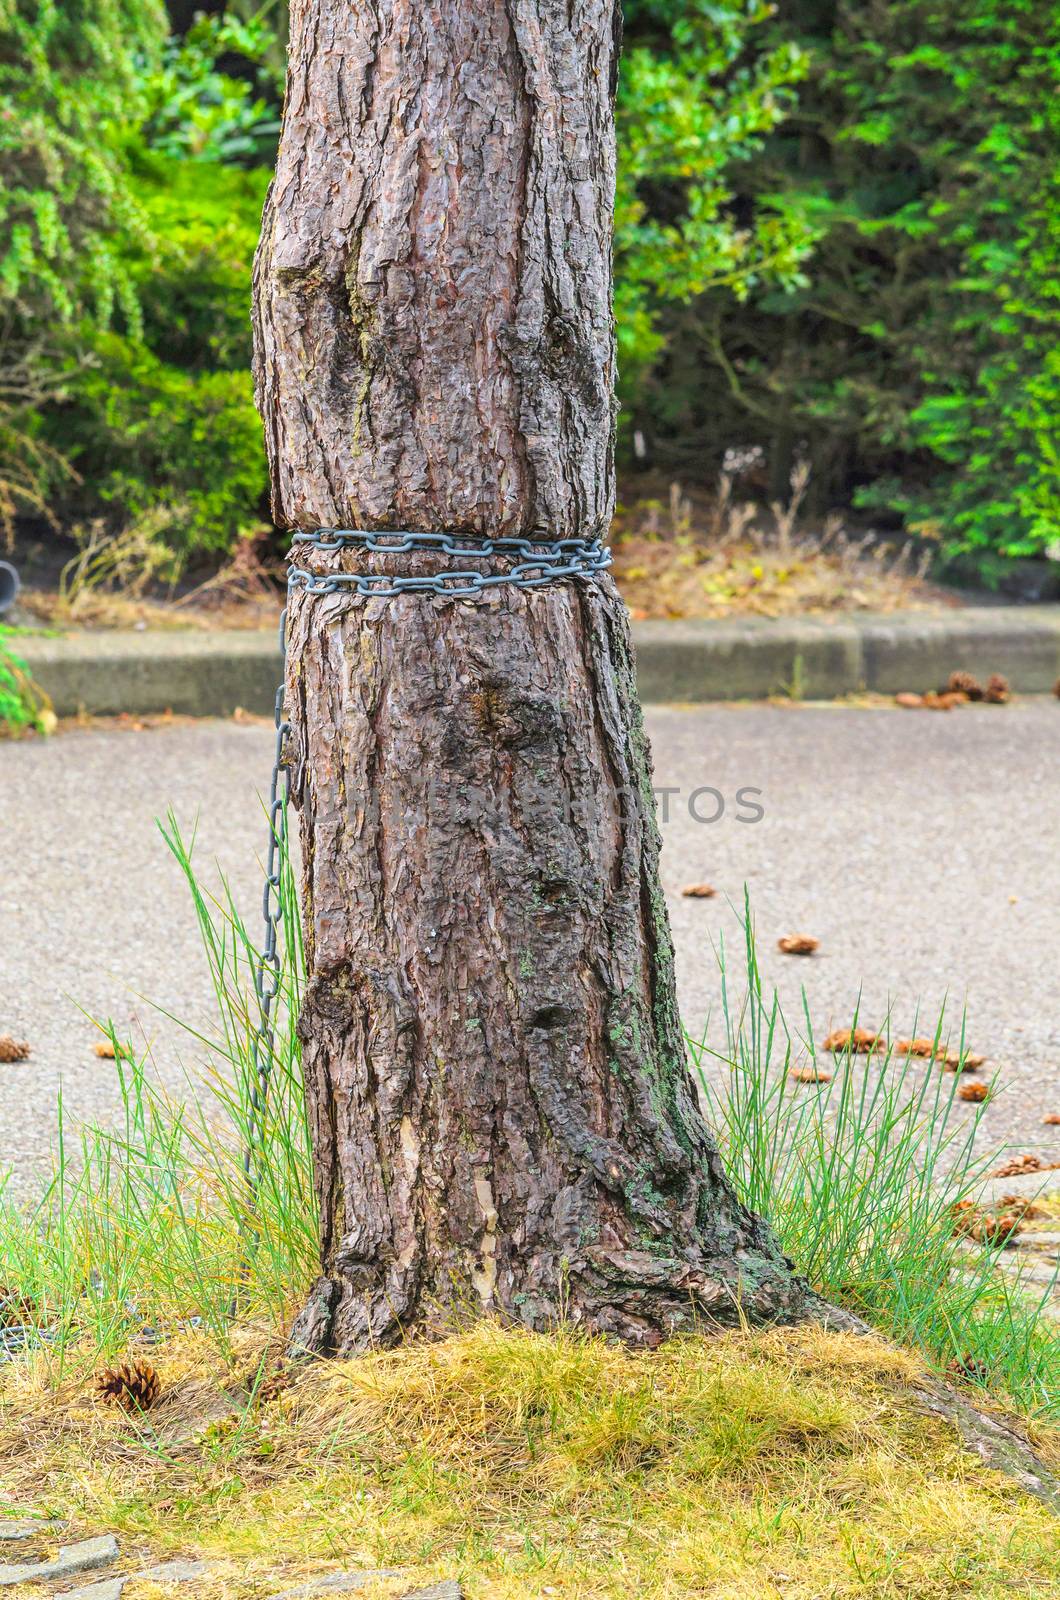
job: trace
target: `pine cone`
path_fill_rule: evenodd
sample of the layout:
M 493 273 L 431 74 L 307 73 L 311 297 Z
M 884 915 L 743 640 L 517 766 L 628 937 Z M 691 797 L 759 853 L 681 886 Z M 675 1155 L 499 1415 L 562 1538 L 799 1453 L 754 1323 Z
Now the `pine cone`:
M 989 1086 L 982 1082 L 972 1081 L 961 1085 L 958 1091 L 958 1096 L 961 1100 L 971 1102 L 985 1102 L 990 1096 Z
M 1052 1170 L 1044 1165 L 1040 1157 L 1032 1153 L 1028 1153 L 1011 1157 L 998 1168 L 987 1174 L 992 1178 L 1002 1178 L 1047 1170 Z
M 902 1055 L 911 1055 L 931 1059 L 936 1056 L 936 1048 L 940 1055 L 944 1053 L 944 1048 L 941 1044 L 936 1047 L 935 1039 L 924 1036 L 919 1036 L 911 1039 L 898 1039 L 896 1047 L 897 1052 Z
M 34 1323 L 36 1314 L 35 1308 L 30 1300 L 19 1291 L 5 1284 L 0 1284 L 0 1327 L 9 1327 Z
M 94 1384 L 96 1394 L 104 1403 L 117 1404 L 127 1411 L 146 1410 L 155 1403 L 161 1391 L 161 1381 L 157 1372 L 150 1364 L 142 1360 L 136 1360 L 116 1367 L 103 1369 L 95 1375 Z
M 987 681 L 984 697 L 988 702 L 1001 704 L 1007 702 L 1010 698 L 1010 687 L 1007 680 L 1001 674 L 993 674 Z
M 802 1084 L 826 1084 L 832 1081 L 832 1075 L 819 1069 L 812 1065 L 807 1066 L 794 1066 L 788 1074 L 792 1081 Z
M 969 1230 L 973 1239 L 989 1247 L 996 1248 L 1009 1244 L 1021 1230 L 1021 1219 L 1013 1214 L 1005 1213 L 996 1216 L 984 1215 Z
M 884 1037 L 861 1027 L 853 1029 L 841 1029 L 833 1031 L 823 1040 L 823 1048 L 835 1054 L 841 1054 L 848 1050 L 852 1053 L 871 1054 L 886 1048 Z
M 985 1055 L 967 1052 L 962 1056 L 959 1050 L 948 1049 L 941 1058 L 945 1070 L 953 1072 L 974 1072 L 980 1070 L 987 1059 Z
M 1029 1219 L 1040 1219 L 1047 1215 L 1046 1211 L 1028 1198 L 1012 1194 L 1002 1194 L 998 1203 L 1003 1210 L 1017 1215 L 1021 1220 Z
M 987 1383 L 990 1375 L 989 1369 L 984 1362 L 970 1355 L 964 1355 L 953 1359 L 947 1364 L 947 1373 L 959 1381 L 971 1381 L 981 1383 Z
M 94 1052 L 97 1057 L 104 1060 L 126 1059 L 130 1061 L 134 1061 L 134 1052 L 131 1045 L 119 1042 L 116 1048 L 114 1041 L 108 1036 L 95 1043 Z
M 812 955 L 819 947 L 819 940 L 809 935 L 791 935 L 783 937 L 778 940 L 778 948 L 782 953 L 801 956 Z
M 29 1043 L 25 1041 L 19 1041 L 8 1035 L 0 1035 L 0 1063 L 10 1063 L 23 1061 L 28 1058 L 31 1052 Z
M 259 1405 L 271 1404 L 290 1389 L 292 1382 L 292 1374 L 285 1358 L 280 1356 L 278 1360 L 274 1354 L 263 1370 L 262 1360 L 256 1361 L 240 1376 L 239 1387 Z
M 996 1248 L 1009 1244 L 1021 1230 L 1022 1217 L 1013 1212 L 993 1213 L 970 1201 L 963 1201 L 955 1204 L 951 1209 L 953 1217 L 953 1231 L 955 1235 L 967 1236 L 981 1244 Z
M 963 694 L 969 701 L 979 701 L 983 699 L 984 693 L 983 687 L 973 675 L 965 671 L 958 670 L 951 673 L 947 686 L 948 693 Z
M 717 892 L 713 886 L 705 883 L 692 883 L 683 887 L 680 891 L 683 897 L 700 898 L 713 898 Z
M 281 1370 L 273 1373 L 263 1381 L 257 1391 L 257 1400 L 260 1405 L 272 1404 L 290 1390 L 291 1382 L 290 1375 L 286 1372 Z

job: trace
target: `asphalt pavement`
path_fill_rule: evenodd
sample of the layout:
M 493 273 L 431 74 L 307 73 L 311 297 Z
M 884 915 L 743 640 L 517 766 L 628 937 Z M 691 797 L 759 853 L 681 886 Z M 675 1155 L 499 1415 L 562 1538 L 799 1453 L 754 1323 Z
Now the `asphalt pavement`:
M 686 1024 L 718 1039 L 720 985 L 716 953 L 725 939 L 732 990 L 738 994 L 743 888 L 749 892 L 764 982 L 776 986 L 793 1029 L 801 1033 L 803 985 L 817 1035 L 849 1023 L 856 1005 L 863 1024 L 929 1034 L 943 1005 L 954 1038 L 964 1013 L 968 1044 L 998 1071 L 1001 1091 L 985 1111 L 985 1137 L 1060 1159 L 1060 1127 L 1044 1127 L 1042 1116 L 1060 1109 L 1060 703 L 1044 698 L 940 714 L 843 705 L 664 707 L 648 712 L 664 841 L 663 870 L 678 951 L 678 978 Z M 0 1165 L 12 1167 L 14 1189 L 26 1196 L 54 1160 L 60 1087 L 68 1133 L 83 1119 L 113 1119 L 118 1105 L 114 1064 L 96 1058 L 94 1017 L 112 1016 L 120 1033 L 137 1043 L 150 1039 L 160 1073 L 175 1087 L 203 1053 L 165 1014 L 211 1035 L 215 1013 L 189 894 L 155 824 L 171 808 L 194 844 L 205 882 L 216 888 L 223 873 L 251 919 L 258 904 L 271 729 L 207 720 L 139 731 L 111 726 L 0 746 L 0 1032 L 29 1040 L 29 1060 L 0 1066 Z M 793 932 L 816 936 L 820 950 L 808 960 L 781 955 L 775 941 Z M 714 898 L 686 899 L 681 887 L 705 880 L 718 890 Z

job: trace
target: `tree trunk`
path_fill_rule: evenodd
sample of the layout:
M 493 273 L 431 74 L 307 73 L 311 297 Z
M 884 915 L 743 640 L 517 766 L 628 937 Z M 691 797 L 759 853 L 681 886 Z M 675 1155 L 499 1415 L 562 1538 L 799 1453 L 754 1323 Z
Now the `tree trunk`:
M 303 898 L 309 979 L 301 1023 L 321 1226 L 322 1275 L 296 1328 L 297 1343 L 349 1353 L 485 1310 L 542 1330 L 562 1318 L 627 1340 L 654 1341 L 699 1317 L 798 1316 L 807 1298 L 764 1224 L 735 1202 L 694 1099 L 676 1006 L 671 939 L 657 871 L 659 845 L 625 609 L 609 578 L 492 591 L 487 600 L 295 595 L 289 619 L 288 711 L 303 855 Z M 255 271 L 257 384 L 271 462 L 275 517 L 283 525 L 594 537 L 606 530 L 613 507 L 613 344 L 610 257 L 618 16 L 607 0 L 295 0 L 284 132 Z M 319 569 L 436 573 L 447 557 L 344 552 L 315 555 Z

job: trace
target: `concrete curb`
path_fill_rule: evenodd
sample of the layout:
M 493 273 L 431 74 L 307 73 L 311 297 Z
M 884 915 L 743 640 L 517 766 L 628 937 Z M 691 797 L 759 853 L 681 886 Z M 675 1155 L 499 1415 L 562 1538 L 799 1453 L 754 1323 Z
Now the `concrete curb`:
M 942 687 L 953 670 L 966 670 L 983 679 L 996 671 L 1008 678 L 1014 690 L 1026 693 L 1050 692 L 1060 675 L 1060 605 L 972 608 L 939 614 L 919 612 L 849 616 L 832 621 L 821 618 L 655 621 L 634 624 L 641 694 L 646 701 L 759 699 L 782 693 L 801 699 L 828 699 L 865 690 L 889 694 L 907 690 L 921 692 Z
M 825 619 L 649 621 L 633 624 L 641 695 L 646 702 L 758 699 L 783 693 L 799 699 L 828 699 L 865 690 L 890 694 L 903 690 L 923 691 L 940 687 L 956 668 L 983 678 L 996 671 L 1006 676 L 1017 693 L 1048 693 L 1060 677 L 1060 606 L 1043 606 L 975 608 L 939 614 L 917 613 Z M 272 708 L 281 665 L 276 632 L 188 632 L 72 632 L 62 636 L 24 635 L 15 646 L 60 715 L 162 712 L 202 716 L 230 714 L 237 707 L 266 715 Z

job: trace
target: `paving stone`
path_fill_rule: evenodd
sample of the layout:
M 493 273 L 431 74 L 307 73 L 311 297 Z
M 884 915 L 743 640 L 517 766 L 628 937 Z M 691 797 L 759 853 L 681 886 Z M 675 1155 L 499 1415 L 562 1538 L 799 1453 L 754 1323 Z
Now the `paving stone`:
M 300 1585 L 269 1595 L 266 1600 L 298 1600 L 320 1594 L 355 1591 L 372 1581 L 384 1578 L 398 1578 L 404 1575 L 402 1569 L 372 1569 L 330 1573 L 311 1579 Z
M 10 1586 L 18 1583 L 65 1577 L 107 1565 L 118 1557 L 118 1545 L 114 1535 L 101 1535 L 60 1549 L 56 1560 L 12 1565 L 0 1565 L 0 1586 Z
M 16 1541 L 25 1540 L 39 1534 L 54 1533 L 62 1530 L 66 1524 L 61 1519 L 36 1519 L 30 1518 L 11 1521 L 0 1521 L 0 1541 Z
M 210 1570 L 208 1562 L 176 1559 L 133 1573 L 129 1573 L 64 1592 L 56 1596 L 54 1600 L 120 1600 L 124 1586 L 132 1581 L 147 1580 L 155 1582 L 189 1582 L 204 1575 Z
M 175 1559 L 138 1572 L 134 1575 L 136 1579 L 150 1580 L 156 1582 L 188 1582 L 205 1575 L 210 1569 L 210 1564 L 204 1561 Z
M 120 1600 L 124 1586 L 148 1577 L 153 1584 L 186 1584 L 196 1578 L 200 1578 L 210 1571 L 210 1562 L 175 1562 L 160 1562 L 158 1566 L 146 1566 L 138 1573 L 122 1573 L 119 1578 L 106 1578 L 98 1584 L 85 1584 L 79 1589 L 68 1589 L 62 1595 L 54 1595 L 54 1600 Z
M 977 1197 L 985 1204 L 999 1203 L 1004 1195 L 1012 1194 L 1031 1201 L 1047 1198 L 1060 1192 L 1060 1172 L 1054 1169 L 1006 1176 L 1002 1178 L 988 1178 Z
M 1042 1231 L 1030 1231 L 1017 1236 L 1015 1243 L 1020 1248 L 1027 1251 L 1038 1251 L 1044 1253 L 1055 1253 L 1060 1246 L 1060 1232 Z
M 1028 1285 L 1046 1286 L 1055 1284 L 1060 1291 L 1060 1277 L 1055 1266 L 1047 1265 L 1040 1267 L 1031 1266 L 1025 1260 L 1008 1267 L 1009 1272 L 1017 1281 L 1017 1286 Z
M 460 1583 L 455 1580 L 444 1580 L 436 1584 L 407 1592 L 399 1600 L 463 1600 L 463 1592 Z
M 54 1597 L 54 1600 L 120 1600 L 125 1583 L 129 1581 L 127 1575 L 104 1580 L 65 1591 Z

